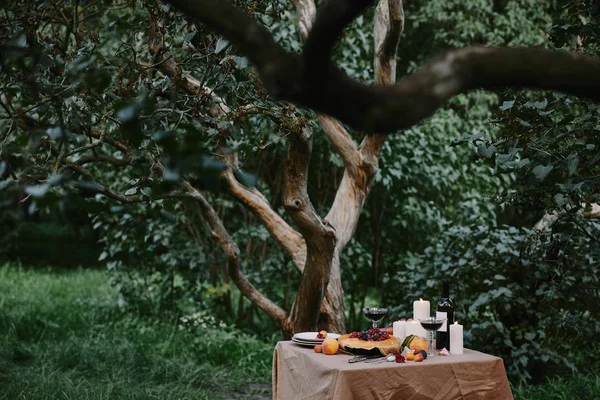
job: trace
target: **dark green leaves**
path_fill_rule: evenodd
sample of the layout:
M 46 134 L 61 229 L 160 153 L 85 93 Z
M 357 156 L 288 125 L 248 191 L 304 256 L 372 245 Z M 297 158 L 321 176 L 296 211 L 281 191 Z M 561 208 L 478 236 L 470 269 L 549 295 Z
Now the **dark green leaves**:
M 553 165 L 545 165 L 547 166 L 541 165 L 537 165 L 532 171 L 532 172 L 536 177 L 539 181 L 543 181 L 553 169 Z

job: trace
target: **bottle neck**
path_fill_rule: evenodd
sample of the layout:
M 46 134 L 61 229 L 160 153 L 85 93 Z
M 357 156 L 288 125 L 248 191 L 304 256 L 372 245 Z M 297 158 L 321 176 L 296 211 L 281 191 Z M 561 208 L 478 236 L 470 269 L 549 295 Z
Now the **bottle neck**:
M 449 298 L 449 283 L 446 279 L 443 283 L 443 289 L 442 296 L 445 298 Z

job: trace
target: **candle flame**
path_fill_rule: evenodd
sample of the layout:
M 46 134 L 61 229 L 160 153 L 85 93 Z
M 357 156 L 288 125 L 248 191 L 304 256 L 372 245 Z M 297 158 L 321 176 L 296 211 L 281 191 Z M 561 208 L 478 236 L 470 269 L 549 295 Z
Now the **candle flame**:
M 424 299 L 420 298 L 420 302 L 423 302 L 423 300 Z
M 458 321 L 456 321 L 455 320 L 454 325 L 458 325 Z

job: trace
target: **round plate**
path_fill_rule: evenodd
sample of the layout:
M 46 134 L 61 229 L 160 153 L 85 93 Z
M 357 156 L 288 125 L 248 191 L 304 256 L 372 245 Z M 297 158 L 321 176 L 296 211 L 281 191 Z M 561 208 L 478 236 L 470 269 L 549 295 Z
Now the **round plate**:
M 306 342 L 314 342 L 318 344 L 324 340 L 316 337 L 319 332 L 303 332 L 301 333 L 297 333 L 293 336 L 292 340 L 295 339 L 300 340 Z M 340 337 L 341 335 L 334 333 L 327 333 L 327 338 L 331 338 L 336 339 Z

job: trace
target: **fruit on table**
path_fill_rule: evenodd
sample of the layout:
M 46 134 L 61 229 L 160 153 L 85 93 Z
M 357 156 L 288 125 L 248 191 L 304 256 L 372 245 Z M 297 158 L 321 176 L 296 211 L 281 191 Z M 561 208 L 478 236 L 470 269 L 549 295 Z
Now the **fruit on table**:
M 400 342 L 396 337 L 389 334 L 378 329 L 369 329 L 371 330 L 342 335 L 338 340 L 341 349 L 354 354 L 379 356 L 381 355 L 386 356 L 393 353 L 400 353 Z
M 427 357 L 427 352 L 423 350 L 420 350 L 415 353 L 420 354 L 424 357 L 422 358 L 426 359 Z
M 314 351 L 317 353 L 322 353 L 322 345 L 317 345 L 314 347 Z
M 417 351 L 422 350 L 428 351 L 428 343 L 427 339 L 419 336 L 414 335 L 410 335 L 406 337 L 401 346 L 401 351 L 406 347 L 415 352 L 419 352 Z
M 325 339 L 327 336 L 327 332 L 325 330 L 321 330 L 317 335 L 317 338 L 321 339 Z
M 328 355 L 331 355 L 336 354 L 339 349 L 339 344 L 337 340 L 335 339 L 325 339 L 322 344 L 322 348 L 324 353 Z
M 417 362 L 422 362 L 424 359 L 423 355 L 420 353 L 419 353 L 415 355 L 414 361 Z
M 407 352 L 406 356 L 405 354 L 405 359 L 409 361 L 413 361 L 415 358 L 415 354 L 411 352 Z

